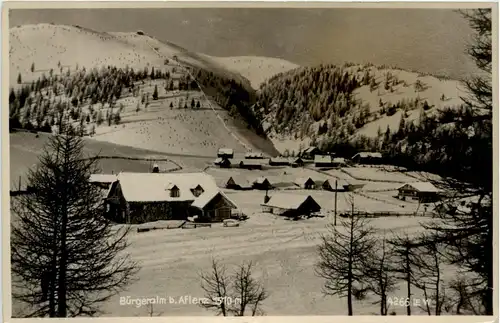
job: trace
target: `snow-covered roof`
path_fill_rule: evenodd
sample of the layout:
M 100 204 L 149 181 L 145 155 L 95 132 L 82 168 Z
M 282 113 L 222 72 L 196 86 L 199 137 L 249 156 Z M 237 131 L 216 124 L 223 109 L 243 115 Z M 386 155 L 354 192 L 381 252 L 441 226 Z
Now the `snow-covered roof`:
M 191 187 L 195 187 L 199 184 L 203 188 L 204 192 L 200 197 L 204 195 L 219 191 L 219 189 L 213 177 L 205 173 L 197 172 L 199 173 L 127 173 L 123 172 L 118 174 L 117 178 L 119 182 L 124 198 L 130 202 L 144 202 L 167 201 L 191 201 L 197 199 L 191 191 Z M 179 188 L 179 197 L 171 197 L 169 189 L 175 185 Z
M 335 157 L 337 158 L 333 158 L 333 163 L 341 164 L 345 164 L 346 162 L 345 158 L 339 157 Z
M 247 152 L 245 155 L 245 157 L 263 157 L 263 156 L 262 152 Z
M 353 158 L 357 156 L 361 157 L 362 158 L 382 158 L 382 154 L 379 152 L 359 152 L 353 156 Z
M 272 162 L 279 163 L 288 163 L 291 161 L 288 158 L 284 157 L 274 157 L 270 159 Z
M 318 148 L 314 146 L 311 146 L 307 148 L 303 151 L 306 153 L 310 153 L 313 152 L 318 149 Z
M 260 176 L 262 177 L 259 177 L 253 182 L 257 184 L 263 184 L 267 179 L 268 183 L 269 181 L 266 177 Z
M 297 209 L 310 197 L 317 205 L 317 202 L 309 195 L 291 194 L 281 193 L 276 193 L 271 196 L 269 201 L 261 205 L 265 206 L 274 207 L 282 209 Z
M 227 184 L 228 181 L 232 179 L 234 183 L 241 186 L 242 185 L 247 185 L 247 184 L 251 186 L 251 184 L 247 177 L 243 175 L 231 175 L 224 184 Z
M 301 177 L 296 179 L 295 179 L 294 183 L 300 186 L 305 185 L 308 181 L 312 181 L 315 182 L 309 177 Z
M 435 187 L 432 183 L 428 182 L 410 182 L 412 183 L 407 183 L 399 188 L 397 189 L 400 189 L 406 186 L 409 186 L 420 192 L 441 192 L 441 190 Z
M 230 155 L 234 153 L 233 149 L 229 148 L 220 148 L 218 151 L 219 154 L 228 154 Z
M 202 209 L 216 197 L 220 194 L 233 208 L 237 208 L 237 206 L 232 200 L 228 198 L 226 194 L 225 194 L 221 191 L 210 191 L 212 192 L 205 193 L 201 195 L 197 198 L 194 201 L 191 205 L 192 206 L 197 208 Z
M 89 180 L 89 182 L 94 183 L 111 183 L 117 180 L 117 176 L 114 174 L 91 174 Z
M 242 160 L 237 160 L 238 165 L 239 164 L 248 165 L 263 165 L 265 162 L 263 160 L 257 159 L 244 159 Z M 233 163 L 236 164 L 236 162 Z
M 315 155 L 314 158 L 314 162 L 317 163 L 332 163 L 332 156 L 328 155 Z

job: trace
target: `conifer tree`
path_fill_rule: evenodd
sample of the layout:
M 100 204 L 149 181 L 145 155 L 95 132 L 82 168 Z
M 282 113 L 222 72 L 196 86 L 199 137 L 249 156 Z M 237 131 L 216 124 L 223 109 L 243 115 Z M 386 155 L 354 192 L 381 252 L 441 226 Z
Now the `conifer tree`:
M 118 292 L 124 289 L 132 280 L 137 267 L 122 251 L 127 247 L 126 236 L 128 229 L 115 230 L 110 222 L 102 217 L 102 195 L 99 188 L 89 182 L 90 175 L 96 171 L 96 158 L 83 155 L 84 144 L 81 138 L 64 134 L 51 137 L 47 146 L 40 158 L 38 166 L 29 172 L 28 181 L 32 194 L 22 195 L 13 200 L 11 207 L 16 219 L 12 224 L 11 239 L 12 297 L 29 305 L 29 310 L 15 315 L 23 317 L 59 317 L 96 316 L 100 311 L 100 305 Z

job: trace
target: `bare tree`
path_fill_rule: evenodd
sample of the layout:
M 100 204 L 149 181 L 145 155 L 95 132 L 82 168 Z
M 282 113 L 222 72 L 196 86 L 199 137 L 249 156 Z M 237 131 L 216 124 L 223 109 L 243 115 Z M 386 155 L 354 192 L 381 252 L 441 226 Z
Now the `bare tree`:
M 316 266 L 315 271 L 318 276 L 326 279 L 323 291 L 326 295 L 336 295 L 347 298 L 348 315 L 353 316 L 353 307 L 352 302 L 353 296 L 357 298 L 362 298 L 364 293 L 368 290 L 368 280 L 364 273 L 367 257 L 371 255 L 373 251 L 374 241 L 371 236 L 373 232 L 372 228 L 368 226 L 364 218 L 351 216 L 349 218 L 340 221 L 340 227 L 337 227 L 332 224 L 327 225 L 329 233 L 322 236 L 322 241 L 318 249 L 320 259 Z
M 201 273 L 201 286 L 205 293 L 205 298 L 209 301 L 199 304 L 206 309 L 215 310 L 217 315 L 228 316 L 228 309 L 226 306 L 226 302 L 222 302 L 228 297 L 230 286 L 230 279 L 227 274 L 225 266 L 219 263 L 216 259 L 212 259 L 212 267 L 209 274 Z
M 204 308 L 216 311 L 217 315 L 229 316 L 231 313 L 235 316 L 246 316 L 249 312 L 250 316 L 263 315 L 264 313 L 261 307 L 263 302 L 269 296 L 262 284 L 253 277 L 252 270 L 254 266 L 252 262 L 246 262 L 239 265 L 233 274 L 228 274 L 226 267 L 215 260 L 212 260 L 212 266 L 210 274 L 201 273 L 201 286 L 205 293 L 205 297 L 208 301 L 199 304 Z
M 262 315 L 264 314 L 261 308 L 261 304 L 269 295 L 261 283 L 256 280 L 252 276 L 253 262 L 247 262 L 240 265 L 233 276 L 234 285 L 233 286 L 233 297 L 231 302 L 236 304 L 230 307 L 230 311 L 236 316 L 245 316 L 247 310 L 250 310 L 251 316 Z
M 84 143 L 81 138 L 64 135 L 52 137 L 40 158 L 38 167 L 29 173 L 28 181 L 33 193 L 21 196 L 12 201 L 11 256 L 13 298 L 29 306 L 29 312 L 20 314 L 25 317 L 60 317 L 93 316 L 99 313 L 99 305 L 126 287 L 132 281 L 137 266 L 123 252 L 127 245 L 125 238 L 128 229 L 115 229 L 110 222 L 102 217 L 102 195 L 99 189 L 88 181 L 90 174 L 96 171 L 96 159 L 83 156 Z
M 406 285 L 407 295 L 407 300 L 406 304 L 407 314 L 409 317 L 411 314 L 411 305 L 409 301 L 412 296 L 412 286 L 414 279 L 413 269 L 414 263 L 414 255 L 413 250 L 414 244 L 411 238 L 407 235 L 403 236 L 396 236 L 388 241 L 392 248 L 392 253 L 394 257 L 393 264 L 399 264 L 393 267 L 393 273 L 399 274 L 399 278 L 405 281 Z
M 426 236 L 422 237 L 423 242 L 414 250 L 413 254 L 414 274 L 415 278 L 413 282 L 414 286 L 422 290 L 424 294 L 425 301 L 425 309 L 428 315 L 432 315 L 430 302 L 432 299 L 434 308 L 434 315 L 441 315 L 443 307 L 446 305 L 447 299 L 444 284 L 442 277 L 442 273 L 445 260 L 440 249 L 442 246 L 434 241 L 426 241 Z
M 365 269 L 365 274 L 369 281 L 369 289 L 380 299 L 373 303 L 375 304 L 379 304 L 380 308 L 380 314 L 383 316 L 387 315 L 390 305 L 388 302 L 388 294 L 395 289 L 396 284 L 396 280 L 392 273 L 392 267 L 390 263 L 390 254 L 391 250 L 388 248 L 385 236 L 382 240 L 376 242 L 376 246 L 380 245 L 373 253 Z

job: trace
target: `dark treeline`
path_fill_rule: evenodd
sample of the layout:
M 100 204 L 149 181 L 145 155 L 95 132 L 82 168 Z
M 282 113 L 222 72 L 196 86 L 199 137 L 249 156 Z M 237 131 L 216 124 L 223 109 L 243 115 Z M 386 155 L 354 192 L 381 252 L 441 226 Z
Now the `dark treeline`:
M 256 105 L 260 120 L 267 119 L 270 124 L 269 129 L 279 134 L 292 135 L 297 139 L 307 137 L 312 138 L 315 144 L 318 137 L 326 138 L 326 141 L 337 141 L 344 142 L 363 126 L 385 116 L 391 116 L 402 110 L 406 117 L 409 111 L 420 108 L 428 111 L 431 107 L 425 99 L 403 99 L 395 103 L 383 102 L 381 98 L 378 104 L 380 109 L 376 112 L 370 112 L 370 104 L 354 97 L 354 91 L 363 86 L 369 87 L 370 91 L 387 92 L 393 92 L 397 86 L 409 87 L 410 85 L 400 80 L 390 72 L 386 72 L 382 78 L 376 76 L 372 66 L 368 64 L 354 68 L 351 64 L 347 64 L 342 67 L 331 65 L 322 65 L 314 67 L 305 67 L 278 74 L 262 84 Z M 413 84 L 416 92 L 423 91 L 426 85 L 419 80 Z
M 207 95 L 211 97 L 219 105 L 226 110 L 229 111 L 232 116 L 241 116 L 247 123 L 249 128 L 254 129 L 260 135 L 264 134 L 261 123 L 261 120 L 254 110 L 253 106 L 256 99 L 254 91 L 246 85 L 241 82 L 217 74 L 211 71 L 207 71 L 202 69 L 194 68 L 193 73 Z
M 353 97 L 353 92 L 360 84 L 355 76 L 334 65 L 321 66 L 315 67 L 305 67 L 276 75 L 261 87 L 257 103 L 258 110 L 261 117 L 273 114 L 271 125 L 277 133 L 289 133 L 298 132 L 300 137 L 310 134 L 310 125 L 314 122 L 322 120 L 330 120 L 329 125 L 320 132 L 326 132 L 339 126 L 339 122 L 356 104 Z

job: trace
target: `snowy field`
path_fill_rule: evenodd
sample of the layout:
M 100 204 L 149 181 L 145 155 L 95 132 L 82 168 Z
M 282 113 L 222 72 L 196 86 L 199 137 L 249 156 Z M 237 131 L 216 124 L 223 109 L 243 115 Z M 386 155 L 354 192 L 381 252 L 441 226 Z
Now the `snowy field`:
M 210 228 L 158 230 L 142 233 L 133 232 L 130 237 L 131 245 L 129 249 L 132 259 L 139 261 L 141 269 L 138 275 L 138 281 L 127 290 L 106 303 L 107 316 L 147 316 L 148 307 L 120 306 L 120 297 L 140 298 L 145 297 L 170 297 L 177 298 L 186 295 L 200 298 L 204 296 L 200 286 L 199 273 L 209 267 L 212 257 L 221 261 L 229 267 L 250 260 L 256 263 L 255 276 L 262 281 L 271 294 L 263 306 L 267 315 L 346 315 L 346 301 L 335 297 L 324 297 L 321 291 L 323 280 L 314 274 L 314 265 L 317 260 L 316 250 L 320 235 L 325 232 L 325 225 L 333 221 L 331 217 L 310 219 L 302 221 L 288 221 L 269 214 L 255 214 L 249 220 L 238 227 L 228 228 L 217 224 Z M 382 234 L 389 231 L 415 233 L 420 231 L 419 224 L 424 218 L 414 217 L 388 218 L 372 219 L 371 224 Z M 167 316 L 210 315 L 214 314 L 194 304 L 167 304 L 154 306 L 155 313 Z M 355 314 L 377 314 L 377 308 L 371 304 L 372 299 L 355 304 Z M 399 314 L 404 314 L 404 307 L 392 308 Z M 392 296 L 403 297 L 404 291 L 395 291 Z M 240 202 L 242 197 L 231 196 Z

